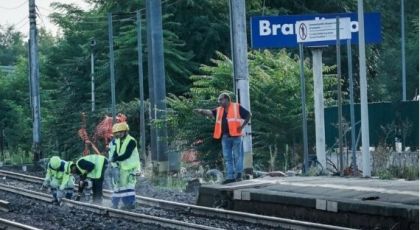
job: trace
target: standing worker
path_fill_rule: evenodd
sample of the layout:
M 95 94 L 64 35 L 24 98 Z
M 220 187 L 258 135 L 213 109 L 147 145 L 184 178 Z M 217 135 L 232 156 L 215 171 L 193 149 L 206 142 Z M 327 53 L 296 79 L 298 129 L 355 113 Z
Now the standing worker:
M 104 156 L 96 154 L 92 154 L 80 158 L 71 168 L 71 172 L 80 176 L 79 189 L 79 193 L 85 190 L 86 191 L 92 190 L 92 197 L 94 203 L 98 204 L 102 202 L 102 192 L 104 177 L 104 172 L 107 166 L 108 160 Z
M 251 117 L 251 113 L 237 103 L 231 102 L 230 96 L 226 93 L 219 94 L 218 101 L 219 107 L 212 110 L 204 109 L 194 109 L 195 112 L 206 116 L 216 118 L 214 129 L 213 138 L 217 139 L 221 138 L 223 155 L 226 173 L 226 180 L 222 183 L 225 184 L 242 180 L 243 166 L 243 158 L 242 141 L 243 129 L 249 121 Z
M 113 181 L 112 208 L 118 208 L 120 200 L 122 200 L 123 208 L 127 209 L 131 209 L 135 208 L 135 195 L 136 177 L 141 168 L 138 149 L 136 140 L 132 136 L 128 134 L 129 128 L 128 124 L 125 122 L 115 123 L 112 129 L 113 135 L 115 139 L 113 144 L 110 148 L 110 153 L 111 165 L 119 169 L 119 178 Z
M 47 173 L 43 183 L 42 188 L 50 188 L 55 202 L 58 204 L 60 204 L 62 198 L 64 197 L 68 199 L 71 199 L 73 195 L 74 182 L 74 178 L 71 174 L 71 166 L 75 164 L 73 162 L 69 162 L 62 160 L 58 156 L 54 156 L 50 158 L 50 159 L 47 165 Z

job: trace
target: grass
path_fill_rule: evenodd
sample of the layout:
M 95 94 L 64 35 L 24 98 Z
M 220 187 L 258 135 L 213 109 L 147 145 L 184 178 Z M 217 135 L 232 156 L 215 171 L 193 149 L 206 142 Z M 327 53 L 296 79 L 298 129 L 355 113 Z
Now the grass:
M 31 152 L 26 152 L 20 149 L 17 150 L 13 152 L 5 151 L 3 156 L 2 157 L 5 166 L 6 165 L 17 165 L 30 164 L 32 163 L 33 155 Z

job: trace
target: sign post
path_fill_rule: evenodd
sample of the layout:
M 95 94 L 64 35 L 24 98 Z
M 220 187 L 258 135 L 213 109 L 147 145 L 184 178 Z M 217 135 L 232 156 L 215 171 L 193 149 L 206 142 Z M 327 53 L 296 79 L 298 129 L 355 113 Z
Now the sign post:
M 299 50 L 303 49 L 303 43 L 312 42 L 316 42 L 336 40 L 339 45 L 340 39 L 351 39 L 350 24 L 350 18 L 338 18 L 336 19 L 311 20 L 299 21 L 296 22 L 295 26 L 297 41 L 299 44 Z M 323 97 L 322 59 L 322 50 L 317 46 L 313 51 L 314 94 L 315 123 L 316 145 L 316 153 L 318 162 L 320 163 L 323 169 L 326 169 L 325 138 L 324 108 Z M 304 131 L 303 133 L 304 137 L 304 153 L 305 171 L 307 171 L 307 138 L 307 131 L 306 110 L 303 117 Z M 303 74 L 301 66 L 301 79 Z M 339 130 L 341 131 L 341 126 L 339 126 Z M 300 80 L 304 85 L 304 81 Z M 303 54 L 299 56 L 302 58 Z M 338 69 L 340 69 L 339 64 L 338 65 Z M 340 87 L 340 82 L 338 82 L 339 86 Z
M 306 97 L 305 81 L 304 72 L 304 59 L 303 55 L 304 55 L 303 49 L 303 45 L 301 42 L 299 45 L 299 51 L 300 67 L 300 71 L 301 91 L 301 100 L 302 106 L 301 104 L 302 112 L 302 121 L 303 137 L 304 157 L 304 165 L 303 172 L 305 175 L 308 171 L 308 143 L 307 128 Z
M 381 40 L 380 21 L 380 17 L 379 13 L 368 13 L 364 14 L 363 25 L 359 25 L 358 18 L 361 18 L 355 13 L 340 13 L 338 14 L 298 15 L 286 16 L 263 16 L 251 17 L 251 41 L 252 47 L 257 49 L 266 48 L 283 48 L 299 46 L 301 76 L 302 112 L 302 116 L 304 151 L 304 171 L 306 171 L 308 166 L 308 155 L 307 132 L 304 77 L 303 66 L 303 45 L 313 48 L 314 76 L 315 116 L 317 157 L 324 169 L 326 168 L 325 143 L 325 128 L 323 112 L 323 95 L 322 72 L 322 51 L 320 47 L 325 46 L 349 43 L 358 44 L 359 40 L 359 27 L 366 28 L 366 35 L 363 39 L 368 43 L 379 44 Z M 337 28 L 337 17 L 339 17 L 339 28 Z

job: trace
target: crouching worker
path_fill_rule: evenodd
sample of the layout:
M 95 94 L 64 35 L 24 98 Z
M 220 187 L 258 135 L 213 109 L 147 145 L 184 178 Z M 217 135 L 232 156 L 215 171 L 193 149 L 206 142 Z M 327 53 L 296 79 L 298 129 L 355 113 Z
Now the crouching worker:
M 102 194 L 103 196 L 102 190 L 104 178 L 104 172 L 107 166 L 108 161 L 104 156 L 95 154 L 91 154 L 93 155 L 88 155 L 80 158 L 71 168 L 71 172 L 80 176 L 79 188 L 78 193 L 79 191 L 79 197 L 82 192 L 89 195 L 92 194 L 93 203 L 98 204 L 102 203 Z
M 62 198 L 71 199 L 73 195 L 74 183 L 74 178 L 71 174 L 71 168 L 74 164 L 73 162 L 69 162 L 62 160 L 57 156 L 50 157 L 47 167 L 47 173 L 42 186 L 44 188 L 50 188 L 55 203 L 60 204 Z
M 111 145 L 109 154 L 113 170 L 118 169 L 118 173 L 113 173 L 119 177 L 112 180 L 113 191 L 112 200 L 112 208 L 118 208 L 121 199 L 122 201 L 124 209 L 131 209 L 135 208 L 135 196 L 136 176 L 140 169 L 140 159 L 136 140 L 128 134 L 129 128 L 128 124 L 125 121 L 120 123 L 117 123 L 113 126 L 112 131 L 115 139 L 113 145 Z

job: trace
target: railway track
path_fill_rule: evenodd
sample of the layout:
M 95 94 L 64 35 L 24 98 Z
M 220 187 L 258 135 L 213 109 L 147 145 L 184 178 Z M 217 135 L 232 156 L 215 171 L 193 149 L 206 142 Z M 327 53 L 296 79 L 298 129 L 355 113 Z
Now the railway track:
M 140 223 L 145 224 L 157 225 L 163 228 L 176 229 L 183 229 L 206 230 L 218 230 L 218 228 L 195 224 L 174 220 L 153 216 L 119 210 L 97 205 L 86 203 L 65 199 L 63 199 L 63 204 L 70 207 L 92 212 L 98 214 L 115 218 L 123 219 Z M 29 191 L 26 189 L 8 185 L 0 184 L 0 190 L 17 194 L 34 199 L 46 202 L 52 203 L 53 201 L 51 196 L 47 194 L 33 191 Z
M 199 216 L 203 216 L 211 218 L 217 218 L 242 222 L 246 222 L 250 224 L 253 224 L 268 228 L 299 229 L 335 229 L 340 230 L 351 229 L 349 228 L 308 222 L 289 219 L 274 217 L 260 215 L 213 208 L 199 206 L 175 202 L 163 200 L 140 196 L 136 196 L 136 200 L 140 205 L 171 210 L 177 210 Z M 43 182 L 43 178 L 2 170 L 0 170 L 0 176 L 31 183 L 41 184 Z M 92 211 L 103 210 L 101 214 L 106 213 L 113 215 L 124 215 L 131 212 L 122 211 L 95 205 L 90 208 L 89 204 L 67 200 L 65 200 L 66 205 L 87 205 L 83 207 Z M 108 190 L 104 190 L 104 197 L 111 197 L 112 192 Z M 44 194 L 44 200 L 47 197 L 52 200 L 52 198 L 48 195 Z M 134 213 L 138 215 L 144 215 L 142 214 Z M 129 217 L 133 219 L 137 217 Z
M 40 230 L 39 228 L 31 227 L 33 226 L 26 225 L 12 221 L 1 218 L 0 219 L 0 229 L 9 230 Z

